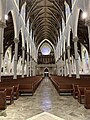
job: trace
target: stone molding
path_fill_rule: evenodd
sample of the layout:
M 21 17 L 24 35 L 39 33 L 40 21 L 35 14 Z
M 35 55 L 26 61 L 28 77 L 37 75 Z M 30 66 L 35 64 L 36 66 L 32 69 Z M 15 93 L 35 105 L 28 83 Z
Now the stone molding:
M 18 38 L 14 38 L 13 42 L 14 40 L 14 43 L 19 43 L 19 39 Z
M 30 55 L 29 52 L 26 52 L 27 55 Z
M 67 46 L 67 50 L 70 50 L 72 48 L 69 46 Z
M 22 50 L 25 51 L 25 47 L 22 47 Z
M 77 36 L 73 39 L 73 42 L 78 42 L 78 40 L 79 40 Z
M 0 28 L 5 28 L 6 26 L 6 24 L 4 22 L 0 21 Z
M 90 26 L 90 19 L 88 20 L 86 20 L 85 24 L 86 26 Z

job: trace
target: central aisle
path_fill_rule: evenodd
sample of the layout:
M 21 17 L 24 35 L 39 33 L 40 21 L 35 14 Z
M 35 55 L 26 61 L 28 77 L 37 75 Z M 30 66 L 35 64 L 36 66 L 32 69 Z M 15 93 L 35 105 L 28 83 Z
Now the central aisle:
M 90 110 L 86 110 L 83 105 L 79 104 L 72 96 L 60 96 L 57 92 L 49 78 L 45 78 L 41 83 L 40 85 L 33 96 L 25 96 L 19 97 L 19 99 L 15 101 L 15 103 L 7 107 L 6 111 L 2 112 L 1 117 L 0 115 L 0 120 L 25 120 L 31 117 L 39 114 L 45 112 L 47 112 L 57 116 L 66 120 L 89 120 L 90 118 Z M 4 117 L 5 116 L 7 117 Z

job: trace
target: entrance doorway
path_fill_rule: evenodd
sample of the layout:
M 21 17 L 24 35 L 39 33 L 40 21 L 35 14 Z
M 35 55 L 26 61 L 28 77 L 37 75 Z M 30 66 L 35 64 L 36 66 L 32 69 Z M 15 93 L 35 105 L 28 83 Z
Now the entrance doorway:
M 47 68 L 44 70 L 44 77 L 49 77 L 49 72 Z

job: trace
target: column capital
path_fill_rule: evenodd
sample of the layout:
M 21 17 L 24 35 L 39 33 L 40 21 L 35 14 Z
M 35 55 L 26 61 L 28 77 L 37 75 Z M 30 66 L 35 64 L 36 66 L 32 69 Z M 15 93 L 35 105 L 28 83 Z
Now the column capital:
M 22 47 L 22 50 L 25 51 L 25 47 Z
M 0 28 L 5 28 L 6 26 L 6 24 L 2 21 L 0 19 Z
M 85 23 L 86 26 L 90 26 L 90 19 L 88 20 L 86 20 Z
M 73 38 L 73 42 L 77 42 L 79 40 L 77 36 Z
M 29 52 L 26 52 L 27 55 L 29 55 Z
M 19 39 L 18 38 L 14 38 L 13 42 L 14 40 L 14 43 L 19 43 Z
M 67 50 L 70 50 L 72 48 L 69 46 L 67 46 Z

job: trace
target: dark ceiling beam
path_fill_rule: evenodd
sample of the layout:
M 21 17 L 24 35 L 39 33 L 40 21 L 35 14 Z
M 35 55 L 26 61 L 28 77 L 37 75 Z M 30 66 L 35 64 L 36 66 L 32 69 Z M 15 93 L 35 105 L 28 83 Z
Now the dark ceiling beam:
M 56 43 L 54 39 L 55 38 L 51 38 L 53 37 L 47 35 L 47 37 L 46 34 L 44 32 L 41 37 L 40 36 L 39 40 L 36 41 L 36 45 L 38 48 L 38 46 L 42 40 L 47 39 L 50 41 L 51 41 L 52 44 L 56 45 Z M 45 35 L 46 37 L 45 39 Z
M 37 0 L 39 1 L 36 0 L 34 1 L 32 6 L 28 12 L 27 19 L 30 17 L 30 12 L 31 14 L 33 10 L 34 11 L 35 8 L 36 10 L 38 3 L 39 3 L 43 0 Z
M 43 27 L 40 33 L 38 33 L 38 34 L 35 38 L 35 43 L 39 38 L 40 37 L 44 34 L 49 35 L 50 38 L 54 39 L 54 40 L 57 44 L 57 38 L 53 35 L 51 35 L 51 31 L 50 33 L 49 29 L 43 29 Z M 46 39 L 45 37 L 44 39 Z M 48 38 L 47 37 L 47 39 L 48 39 Z
M 50 27 L 52 32 L 53 31 L 53 29 L 58 36 L 58 32 L 54 25 L 53 26 L 52 22 L 49 21 L 48 20 L 46 25 Z M 41 27 L 45 26 L 45 22 L 43 21 L 40 22 L 42 23 L 39 23 L 37 27 L 35 29 L 34 34 L 37 33 L 38 29 L 39 30 L 41 29 L 38 27 L 43 26 Z
M 61 8 L 56 1 L 57 0 L 49 0 L 50 2 L 54 4 L 57 10 L 59 10 L 60 14 L 65 21 L 65 18 L 63 12 Z
M 35 42 L 40 35 L 41 37 L 41 34 L 45 33 L 46 31 L 48 35 L 53 37 L 56 43 L 57 41 L 57 36 L 53 35 L 52 36 L 51 33 L 53 34 L 54 33 L 50 31 L 49 27 L 48 29 L 42 29 L 42 31 L 38 34 L 39 35 L 35 37 Z M 46 39 L 46 38 L 45 37 L 45 39 Z

